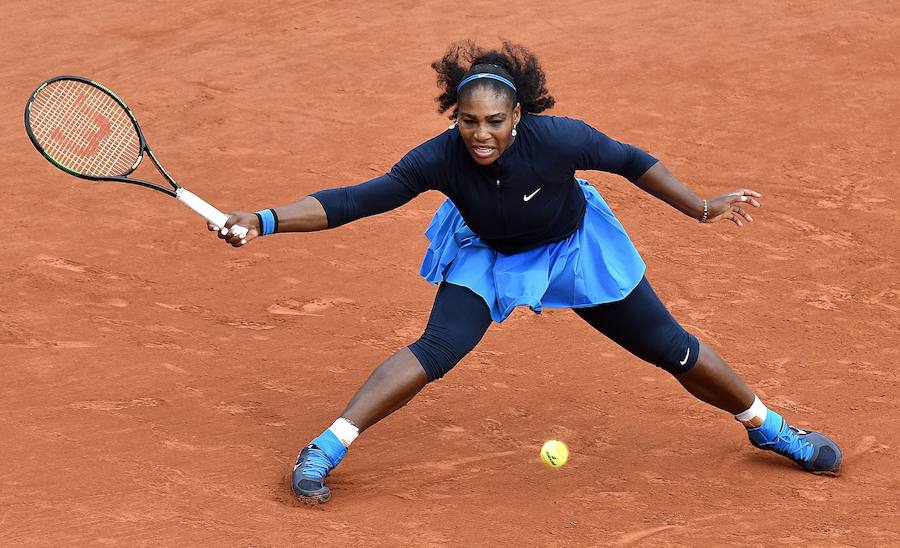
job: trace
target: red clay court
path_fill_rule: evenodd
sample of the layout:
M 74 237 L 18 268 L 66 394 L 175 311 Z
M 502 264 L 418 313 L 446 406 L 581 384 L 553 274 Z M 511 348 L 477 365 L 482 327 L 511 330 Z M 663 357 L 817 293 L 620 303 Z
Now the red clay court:
M 3 153 L 4 260 L 0 269 L 0 545 L 171 545 L 287 546 L 310 542 L 333 546 L 720 545 L 900 545 L 900 435 L 896 426 L 900 408 L 900 215 L 896 198 L 900 33 L 900 6 L 888 3 L 856 2 L 584 2 L 457 5 L 445 2 L 277 3 L 234 1 L 124 3 L 38 0 L 4 5 L 0 140 Z M 470 37 L 495 45 L 501 36 L 528 46 L 540 56 L 559 105 L 549 113 L 573 116 L 656 155 L 698 194 L 712 196 L 743 186 L 762 192 L 763 204 L 750 227 L 700 226 L 618 177 L 586 172 L 621 220 L 648 264 L 648 277 L 680 323 L 717 348 L 767 403 L 797 425 L 821 429 L 843 446 L 844 473 L 837 479 L 809 475 L 780 457 L 753 449 L 732 417 L 696 402 L 665 373 L 634 359 L 565 310 L 517 311 L 443 380 L 360 438 L 330 480 L 334 499 L 321 509 L 294 504 L 287 480 L 298 449 L 331 422 L 376 363 L 420 336 L 435 290 L 417 276 L 428 222 L 443 197 L 432 192 L 391 213 L 323 233 L 274 236 L 233 251 L 206 231 L 204 221 L 169 197 L 134 187 L 78 181 L 47 164 L 29 143 L 21 121 L 25 100 L 38 83 L 55 74 L 87 75 L 117 91 L 134 110 L 155 153 L 178 181 L 226 211 L 283 205 L 318 189 L 361 182 L 388 170 L 407 150 L 445 129 L 449 121 L 435 112 L 433 62 L 450 42 Z M 537 448 L 550 437 L 568 442 L 571 461 L 558 471 L 541 465 Z

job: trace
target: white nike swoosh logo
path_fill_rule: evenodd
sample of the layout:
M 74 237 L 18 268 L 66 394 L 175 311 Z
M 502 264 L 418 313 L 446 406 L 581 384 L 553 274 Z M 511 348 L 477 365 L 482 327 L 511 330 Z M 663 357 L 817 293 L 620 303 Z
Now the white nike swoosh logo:
M 539 188 L 529 195 L 525 195 L 524 194 L 523 199 L 526 203 L 528 201 L 536 195 L 541 189 L 541 187 L 539 187 Z
M 680 360 L 680 365 L 685 365 L 687 361 L 690 354 L 690 348 L 688 348 L 685 356 L 683 360 L 681 362 Z

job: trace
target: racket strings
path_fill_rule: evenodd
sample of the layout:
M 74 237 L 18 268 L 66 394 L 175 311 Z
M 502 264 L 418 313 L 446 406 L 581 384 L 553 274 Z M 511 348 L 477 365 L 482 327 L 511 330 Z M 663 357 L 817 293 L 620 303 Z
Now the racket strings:
M 41 148 L 55 161 L 66 168 L 80 174 L 102 177 L 123 175 L 133 168 L 141 154 L 141 145 L 136 129 L 125 109 L 104 91 L 91 85 L 73 80 L 59 80 L 48 85 L 40 91 L 31 103 L 29 120 L 32 132 Z

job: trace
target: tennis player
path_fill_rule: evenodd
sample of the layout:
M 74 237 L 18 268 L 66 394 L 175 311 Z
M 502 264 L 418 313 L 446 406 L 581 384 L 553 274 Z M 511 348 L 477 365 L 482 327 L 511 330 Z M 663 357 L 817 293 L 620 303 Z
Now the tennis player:
M 623 228 L 596 189 L 574 175 L 579 170 L 598 170 L 620 175 L 650 194 L 702 223 L 730 222 L 740 226 L 753 220 L 748 208 L 760 206 L 761 193 L 741 188 L 710 199 L 699 198 L 654 157 L 631 145 L 620 143 L 579 120 L 540 114 L 555 104 L 536 56 L 522 46 L 506 42 L 499 50 L 483 50 L 470 41 L 452 45 L 443 57 L 432 64 L 442 93 L 438 97 L 439 112 L 451 111 L 452 126 L 409 152 L 386 174 L 359 185 L 320 191 L 292 204 L 251 213 L 232 213 L 225 227 L 209 227 L 236 248 L 258 237 L 283 232 L 302 232 L 335 228 L 355 220 L 397 208 L 424 191 L 437 190 L 449 197 L 438 209 L 426 233 L 430 241 L 420 274 L 438 287 L 430 317 L 421 337 L 379 364 L 335 421 L 301 450 L 293 471 L 292 490 L 302 500 L 321 504 L 331 498 L 325 477 L 341 462 L 357 435 L 409 402 L 428 383 L 441 378 L 478 344 L 491 322 L 502 323 L 517 306 L 527 306 L 538 313 L 543 308 L 571 308 L 583 320 L 634 355 L 671 373 L 693 396 L 733 415 L 745 427 L 752 445 L 783 455 L 809 472 L 832 475 L 839 471 L 843 455 L 837 445 L 825 435 L 792 427 L 776 412 L 768 408 L 714 350 L 681 327 L 660 301 L 645 276 L 645 265 Z M 235 223 L 251 229 L 244 239 L 228 230 Z

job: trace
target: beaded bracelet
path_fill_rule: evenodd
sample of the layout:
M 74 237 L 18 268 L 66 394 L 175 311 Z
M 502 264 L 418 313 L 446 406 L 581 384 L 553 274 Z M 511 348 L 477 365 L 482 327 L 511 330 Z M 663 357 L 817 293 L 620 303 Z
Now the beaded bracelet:
M 703 202 L 703 212 L 702 217 L 701 217 L 699 222 L 702 223 L 706 223 L 708 218 L 708 201 L 704 199 Z
M 270 208 L 256 212 L 259 223 L 260 231 L 260 236 L 265 236 L 278 232 L 278 219 L 277 215 L 273 209 Z

